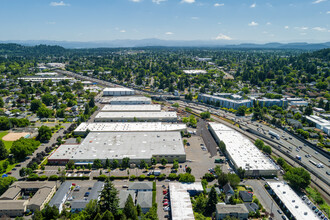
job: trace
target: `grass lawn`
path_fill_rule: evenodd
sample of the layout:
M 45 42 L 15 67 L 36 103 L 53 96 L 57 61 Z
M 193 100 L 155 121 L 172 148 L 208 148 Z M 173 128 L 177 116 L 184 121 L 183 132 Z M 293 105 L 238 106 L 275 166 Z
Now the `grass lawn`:
M 246 191 L 246 188 L 243 186 L 237 186 L 237 190 L 238 192 L 241 191 Z
M 13 141 L 3 141 L 3 143 L 4 143 L 7 150 L 11 150 L 10 149 L 13 143 Z M 3 140 L 1 139 L 10 132 L 7 131 L 2 131 L 4 132 L 0 132 L 0 139 Z
M 306 190 L 307 193 L 309 197 L 311 197 L 314 201 L 315 202 L 319 205 L 322 211 L 326 212 L 326 213 L 329 217 L 330 213 L 330 205 L 321 197 L 320 193 L 311 187 L 307 187 Z

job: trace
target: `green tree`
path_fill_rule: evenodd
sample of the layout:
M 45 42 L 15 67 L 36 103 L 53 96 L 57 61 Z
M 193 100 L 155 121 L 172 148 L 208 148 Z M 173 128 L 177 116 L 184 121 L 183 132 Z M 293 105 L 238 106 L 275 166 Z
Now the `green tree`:
M 161 160 L 161 164 L 164 166 L 166 166 L 167 162 L 168 163 L 167 159 L 163 158 Z
M 157 163 L 157 159 L 154 157 L 151 158 L 151 163 L 152 165 L 156 165 Z
M 216 175 L 218 175 L 218 182 L 221 187 L 222 187 L 228 183 L 229 182 L 228 175 L 222 172 L 221 173 Z
M 288 181 L 293 188 L 300 189 L 305 189 L 309 185 L 311 181 L 311 177 L 308 171 L 301 167 L 294 167 L 285 173 L 284 178 L 284 179 Z
M 93 162 L 93 166 L 98 169 L 103 167 L 102 163 L 100 159 L 95 159 Z
M 215 212 L 217 202 L 218 202 L 217 194 L 214 186 L 212 186 L 211 190 L 208 196 L 208 200 L 206 206 L 206 213 L 208 213 L 208 215 L 213 214 L 211 213 Z
M 33 216 L 32 215 L 32 220 L 43 220 L 44 219 L 41 211 L 37 210 L 35 210 Z
M 222 141 L 220 141 L 219 144 L 219 149 L 220 149 L 222 153 L 226 153 L 226 144 Z
M 42 108 L 42 104 L 41 100 L 34 99 L 33 101 L 32 99 L 30 106 L 30 110 L 35 113 L 36 111 L 37 113 L 37 111 L 41 106 Z
M 44 94 L 41 98 L 42 102 L 47 106 L 49 106 L 53 103 L 54 99 L 54 97 L 49 93 Z
M 101 211 L 106 212 L 104 211 L 108 210 L 115 215 L 117 214 L 118 210 L 119 201 L 118 196 L 118 192 L 109 178 L 106 178 L 105 180 L 105 184 L 103 190 L 101 191 L 99 203 L 101 210 Z
M 245 175 L 245 169 L 244 169 L 241 167 L 240 166 L 237 170 L 237 171 L 239 178 L 243 179 Z
M 43 107 L 40 107 L 37 111 L 37 116 L 41 118 L 51 118 L 54 114 L 53 110 L 47 108 L 42 106 Z
M 262 150 L 264 146 L 264 142 L 262 140 L 258 139 L 257 139 L 254 144 L 255 144 L 255 147 L 256 145 L 258 149 Z
M 138 218 L 138 216 L 136 208 L 134 205 L 133 199 L 132 199 L 131 195 L 129 195 L 126 201 L 125 206 L 123 210 L 124 215 L 125 213 L 126 218 L 134 220 L 137 220 Z
M 328 101 L 325 105 L 325 109 L 324 107 L 325 111 L 329 112 L 327 111 L 330 111 L 330 100 L 328 100 Z
M 3 108 L 5 103 L 4 102 L 1 96 L 0 99 L 0 108 Z
M 200 113 L 200 115 L 202 119 L 206 119 L 210 118 L 211 115 L 210 112 L 207 111 L 205 112 Z
M 76 139 L 76 143 L 80 144 L 81 142 L 81 137 L 79 135 Z
M 138 204 L 137 203 L 137 208 L 136 206 L 138 216 L 141 216 L 143 214 L 141 206 Z
M 233 188 L 236 188 L 240 182 L 240 178 L 235 174 L 232 174 L 231 173 L 227 174 L 228 176 L 228 180 L 230 184 Z
M 8 157 L 9 153 L 4 144 L 2 140 L 0 138 L 0 160 L 6 159 Z
M 38 129 L 38 133 L 37 140 L 39 140 L 41 142 L 45 142 L 50 140 L 52 136 L 52 134 L 51 129 L 47 126 L 43 125 Z
M 43 210 L 42 209 L 42 214 L 45 219 L 50 219 L 50 220 L 54 219 L 54 220 L 58 218 L 59 216 L 59 212 L 58 208 L 54 207 L 56 206 L 51 207 L 47 204 Z
M 128 168 L 129 167 L 129 163 L 130 159 L 129 157 L 126 157 L 122 159 L 122 167 L 124 168 Z
M 191 174 L 187 173 L 181 174 L 183 173 L 179 174 L 179 182 L 195 182 L 195 177 Z
M 264 152 L 270 155 L 272 152 L 272 150 L 270 146 L 266 145 L 261 149 L 264 151 Z
M 245 116 L 245 115 L 247 108 L 247 107 L 243 105 L 244 106 L 240 106 L 237 110 L 236 114 L 239 116 Z
M 304 115 L 308 115 L 307 116 L 314 114 L 313 113 L 312 105 L 310 104 L 305 108 Z
M 173 167 L 171 168 L 175 169 L 178 169 L 179 165 L 179 163 L 177 159 L 174 159 L 173 162 Z
M 191 174 L 192 170 L 190 167 L 187 167 L 186 170 L 187 173 Z
M 20 178 L 21 177 L 25 177 L 27 175 L 26 170 L 25 166 L 24 168 L 23 166 L 19 171 Z
M 141 160 L 140 163 L 140 168 L 142 168 L 142 169 L 146 167 L 146 162 L 143 160 Z
M 112 163 L 112 167 L 115 169 L 118 168 L 119 164 L 118 160 L 114 159 Z
M 95 106 L 95 102 L 94 97 L 92 97 L 89 102 L 88 104 L 90 108 L 93 108 Z
M 113 214 L 108 210 L 106 210 L 103 214 L 102 218 L 100 219 L 105 220 L 114 220 L 115 219 Z
M 194 207 L 194 211 L 198 213 L 204 213 L 205 211 L 207 200 L 207 199 L 205 195 L 206 194 L 200 193 L 202 194 L 198 195 L 195 201 L 195 205 L 192 207 Z

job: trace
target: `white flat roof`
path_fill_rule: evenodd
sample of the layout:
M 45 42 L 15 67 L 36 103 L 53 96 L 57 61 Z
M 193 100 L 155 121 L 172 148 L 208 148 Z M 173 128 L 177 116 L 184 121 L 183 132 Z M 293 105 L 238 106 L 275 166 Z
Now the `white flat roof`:
M 318 220 L 320 219 L 314 212 L 292 189 L 287 183 L 279 181 L 273 182 L 275 181 L 270 181 L 272 182 L 268 182 L 268 184 L 280 199 L 295 218 L 295 219 L 304 220 Z
M 184 73 L 189 74 L 205 74 L 208 72 L 205 70 L 183 70 Z
M 95 119 L 106 118 L 112 118 L 116 119 L 121 118 L 131 118 L 131 119 L 135 118 L 139 119 L 148 118 L 177 118 L 177 116 L 176 112 L 99 112 L 95 117 Z
M 90 132 L 81 144 L 71 145 L 61 145 L 49 158 L 49 160 L 75 160 L 80 162 L 98 159 L 104 160 L 107 159 L 122 159 L 126 157 L 138 160 L 149 159 L 154 155 L 171 155 L 176 156 L 181 155 L 185 155 L 185 151 L 181 135 L 179 131 L 172 131 L 168 132 Z
M 34 75 L 39 76 L 50 75 L 55 76 L 53 75 L 58 75 L 58 73 L 54 72 L 40 72 L 42 73 L 37 73 Z
M 161 105 L 106 105 L 100 110 L 103 112 L 128 112 L 141 111 L 145 111 L 149 112 L 152 111 L 154 112 L 161 111 Z
M 138 101 L 151 102 L 151 98 L 150 98 L 143 96 L 117 96 L 115 97 L 104 97 L 102 101 L 103 102 L 109 102 L 107 103 L 116 102 L 133 102 Z
M 243 136 L 238 132 L 222 124 L 212 122 L 208 123 L 220 140 L 222 140 L 226 145 L 226 149 L 228 153 L 234 161 L 237 166 L 242 168 L 246 170 L 277 170 L 277 169 L 273 162 L 267 157 L 262 153 L 259 150 L 252 142 Z
M 189 187 L 190 184 L 174 183 L 169 183 L 169 187 L 171 203 L 171 209 L 172 219 L 175 220 L 195 220 L 194 215 L 190 198 L 190 195 L 187 190 L 194 190 L 192 189 L 195 188 L 200 188 L 201 186 L 201 191 L 203 191 L 203 188 L 200 182 L 198 185 L 198 183 L 194 184 L 193 188 L 191 189 Z
M 87 131 L 87 129 L 92 132 L 123 132 L 144 131 L 177 131 L 186 130 L 187 128 L 185 124 L 168 123 L 158 122 L 126 122 L 128 123 L 123 122 L 119 122 L 117 123 L 81 123 L 75 130 L 75 132 L 83 132 Z
M 102 91 L 111 92 L 126 91 L 133 91 L 135 90 L 123 87 L 114 87 L 112 88 L 106 88 Z

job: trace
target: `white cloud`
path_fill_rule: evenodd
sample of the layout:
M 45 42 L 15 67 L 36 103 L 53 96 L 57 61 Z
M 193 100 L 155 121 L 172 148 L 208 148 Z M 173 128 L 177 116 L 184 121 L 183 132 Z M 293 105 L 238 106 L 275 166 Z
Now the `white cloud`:
M 167 32 L 164 34 L 169 35 L 173 35 L 175 33 L 171 32 Z
M 250 5 L 250 8 L 255 8 L 256 7 L 256 3 L 252 3 L 254 4 Z
M 217 23 L 220 25 L 223 23 L 219 22 Z
M 232 40 L 232 38 L 228 36 L 221 33 L 214 39 L 219 40 Z
M 49 21 L 45 23 L 51 25 L 53 25 L 57 23 L 54 21 Z
M 224 3 L 216 3 L 215 2 L 214 7 L 219 7 L 224 6 Z
M 168 1 L 166 0 L 152 0 L 153 3 L 160 4 L 162 2 Z
M 283 28 L 288 29 L 289 29 L 289 26 L 286 26 Z
M 55 7 L 60 6 L 70 6 L 70 4 L 63 2 L 65 1 L 62 1 L 58 2 L 51 2 L 50 5 L 51 6 Z
M 120 30 L 121 33 L 125 33 L 127 31 L 125 30 Z
M 311 3 L 314 4 L 319 4 L 319 3 L 327 1 L 328 0 L 317 0 Z
M 182 0 L 181 3 L 189 3 L 190 4 L 195 2 L 195 0 Z
M 323 32 L 328 30 L 325 28 L 319 27 L 315 27 L 311 29 L 313 29 L 314 30 Z
M 137 3 L 143 1 L 141 0 L 129 0 L 132 2 L 136 2 Z
M 266 25 L 271 25 L 271 22 L 267 22 Z
M 251 26 L 256 26 L 260 25 L 256 22 L 253 21 L 247 25 Z
M 330 11 L 327 11 L 326 14 L 330 14 Z
M 192 20 L 198 20 L 200 18 L 198 17 L 191 17 Z
M 307 27 L 304 26 L 300 27 L 296 27 L 294 28 L 300 31 L 304 31 L 310 29 Z

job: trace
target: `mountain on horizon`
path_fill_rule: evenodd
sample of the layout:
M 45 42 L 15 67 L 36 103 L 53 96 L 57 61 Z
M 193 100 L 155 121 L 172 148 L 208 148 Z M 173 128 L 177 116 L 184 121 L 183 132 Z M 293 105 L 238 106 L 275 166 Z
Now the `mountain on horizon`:
M 315 50 L 327 48 L 330 48 L 330 42 L 318 43 L 297 42 L 291 43 L 282 43 L 274 42 L 262 44 L 250 43 L 243 43 L 233 42 L 233 44 L 225 44 L 229 42 L 213 40 L 207 41 L 198 40 L 190 41 L 170 40 L 166 40 L 151 38 L 152 39 L 130 40 L 125 40 L 93 41 L 84 42 L 72 41 L 59 41 L 39 40 L 35 40 L 17 41 L 13 40 L 9 41 L 0 41 L 0 43 L 13 43 L 20 44 L 26 46 L 34 46 L 42 44 L 44 45 L 59 46 L 70 49 L 91 48 L 117 48 L 124 47 L 122 48 L 162 46 L 165 47 L 214 47 L 230 49 L 294 49 Z

